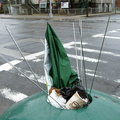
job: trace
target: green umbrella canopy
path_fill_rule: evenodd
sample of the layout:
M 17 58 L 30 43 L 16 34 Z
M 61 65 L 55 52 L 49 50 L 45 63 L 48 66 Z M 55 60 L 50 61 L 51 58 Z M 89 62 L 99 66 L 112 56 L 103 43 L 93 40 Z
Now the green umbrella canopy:
M 92 102 L 86 107 L 79 109 L 75 110 L 71 110 L 59 109 L 54 107 L 48 103 L 47 103 L 45 94 L 41 92 L 33 95 L 17 103 L 12 106 L 6 111 L 4 113 L 0 118 L 0 120 L 119 120 L 120 118 L 120 100 L 114 97 L 104 93 L 96 91 L 93 90 L 91 95 L 92 99 Z
M 58 37 L 50 25 L 51 24 L 47 24 L 46 34 L 45 35 L 49 49 L 49 58 L 51 62 L 51 70 L 50 68 L 49 74 L 52 78 L 53 82 L 53 87 L 59 88 L 66 87 L 72 87 L 75 81 L 77 80 L 78 76 L 76 72 L 71 68 L 70 62 L 66 52 L 63 46 Z

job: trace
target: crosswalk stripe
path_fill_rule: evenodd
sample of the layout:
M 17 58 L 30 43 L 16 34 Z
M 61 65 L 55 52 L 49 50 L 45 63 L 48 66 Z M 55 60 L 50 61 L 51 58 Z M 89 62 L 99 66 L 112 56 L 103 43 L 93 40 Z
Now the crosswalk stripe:
M 25 59 L 28 60 L 33 60 L 37 58 L 37 56 L 40 56 L 44 54 L 44 51 L 42 51 L 37 53 L 36 53 L 25 56 Z M 4 63 L 6 64 L 2 64 L 0 67 L 0 72 L 4 70 L 7 71 L 8 71 L 13 68 L 12 67 L 9 63 Z M 12 60 L 14 61 L 10 61 L 10 62 L 12 65 L 16 65 L 22 62 L 22 60 Z
M 116 39 L 120 39 L 120 37 L 109 36 L 105 36 L 105 38 Z M 92 36 L 93 37 L 102 37 L 103 39 L 104 35 L 105 34 L 97 34 Z
M 120 83 L 120 79 L 116 79 L 118 80 L 114 80 L 115 82 Z
M 14 102 L 18 102 L 27 97 L 28 97 L 28 96 L 22 93 L 20 93 L 16 91 L 12 90 L 9 88 L 2 88 L 4 89 L 0 89 L 0 94 L 7 99 L 8 99 Z
M 84 57 L 84 60 L 90 62 L 96 62 L 94 63 L 98 62 L 98 59 L 91 58 L 87 57 Z M 67 55 L 70 57 L 76 59 L 76 55 L 70 54 Z M 80 60 L 83 58 L 81 56 L 77 56 L 77 59 Z M 107 63 L 107 61 L 100 60 L 100 62 L 105 63 Z
M 90 73 L 86 73 L 86 75 L 91 76 L 92 76 L 93 78 L 94 74 Z M 94 75 L 96 76 L 94 77 L 102 78 L 102 76 Z
M 31 71 L 25 70 L 24 69 L 24 74 L 28 76 L 28 78 L 34 81 L 36 81 L 36 78 L 35 80 L 34 76 Z M 41 83 L 46 84 L 45 77 L 44 75 L 38 76 L 40 75 L 35 74 L 36 77 L 39 83 Z M 20 73 L 18 73 L 19 76 L 24 77 L 26 77 Z M 30 75 L 27 74 L 28 72 L 29 74 Z M 18 67 L 18 69 L 19 69 L 19 68 Z
M 4 70 L 6 71 L 10 71 L 8 70 L 12 69 L 12 66 L 10 64 L 11 64 L 14 65 L 18 64 L 22 61 L 18 60 L 14 60 L 9 62 L 11 63 L 9 64 L 9 63 L 2 64 L 0 67 L 0 72 Z
M 120 99 L 120 97 L 115 95 L 111 95 L 113 96 L 119 99 Z
M 94 53 L 100 53 L 100 50 L 93 49 L 87 48 L 83 48 L 84 53 L 85 52 Z M 115 56 L 118 57 L 120 57 L 120 54 L 117 54 L 112 52 L 104 51 L 103 49 L 102 54 Z M 70 49 L 74 48 L 74 44 L 76 44 L 73 42 L 69 42 L 71 43 L 65 43 L 64 46 L 65 48 Z M 81 48 L 79 47 L 75 47 L 78 49 L 76 50 L 81 50 Z M 75 43 L 80 45 L 80 42 L 79 42 Z M 89 44 L 87 43 L 83 43 L 83 45 Z

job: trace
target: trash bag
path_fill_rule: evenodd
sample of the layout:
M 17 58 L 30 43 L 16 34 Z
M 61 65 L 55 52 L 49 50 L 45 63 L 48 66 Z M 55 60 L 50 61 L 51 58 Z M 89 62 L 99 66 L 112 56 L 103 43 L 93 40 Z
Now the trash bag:
M 84 88 L 81 84 L 77 84 L 72 87 L 74 88 L 64 87 L 66 88 L 62 88 L 61 87 L 60 92 L 63 97 L 64 98 L 68 101 L 76 92 L 77 91 L 80 97 L 84 99 L 86 99 L 88 95 L 87 94 Z

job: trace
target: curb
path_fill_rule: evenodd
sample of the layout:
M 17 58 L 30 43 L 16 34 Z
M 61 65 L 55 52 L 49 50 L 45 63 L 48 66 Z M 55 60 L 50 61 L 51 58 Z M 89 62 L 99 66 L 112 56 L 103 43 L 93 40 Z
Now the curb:
M 92 17 L 100 17 L 104 16 L 115 15 L 120 14 L 120 13 L 115 13 L 117 14 L 113 13 L 101 13 L 97 14 L 89 14 L 89 15 L 87 18 L 86 15 L 82 15 L 68 16 L 53 16 L 53 18 L 51 18 L 48 16 L 33 15 L 8 15 L 0 14 L 0 19 L 19 19 L 34 20 L 46 20 L 59 21 L 57 20 L 62 21 L 75 21 L 81 19 L 86 19 Z

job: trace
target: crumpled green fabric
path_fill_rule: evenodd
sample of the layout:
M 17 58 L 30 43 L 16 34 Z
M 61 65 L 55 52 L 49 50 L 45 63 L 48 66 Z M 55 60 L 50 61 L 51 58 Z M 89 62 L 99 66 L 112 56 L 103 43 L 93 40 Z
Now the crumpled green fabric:
M 53 81 L 53 87 L 55 87 L 59 89 L 63 87 L 72 87 L 75 81 L 77 80 L 78 76 L 76 72 L 71 68 L 70 62 L 66 52 L 63 46 L 55 32 L 50 25 L 51 24 L 47 24 L 47 27 L 45 35 L 50 51 L 50 58 L 52 66 L 50 70 L 49 75 L 52 77 Z

